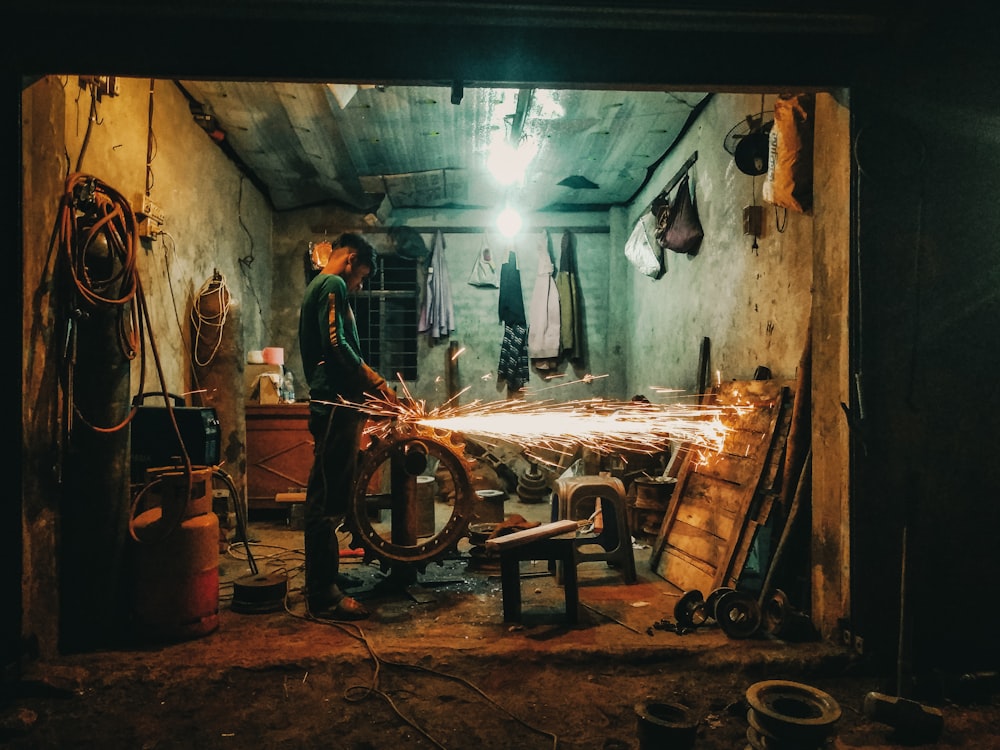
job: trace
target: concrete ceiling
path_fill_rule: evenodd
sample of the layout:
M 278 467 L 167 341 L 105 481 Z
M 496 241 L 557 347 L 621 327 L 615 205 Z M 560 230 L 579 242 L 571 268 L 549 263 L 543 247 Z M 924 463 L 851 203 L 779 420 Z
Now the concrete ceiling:
M 402 85 L 370 85 L 181 80 L 177 83 L 189 98 L 194 116 L 256 180 L 279 211 L 334 202 L 364 211 L 420 207 L 494 207 L 509 201 L 522 210 L 599 210 L 629 201 L 697 114 L 709 95 L 699 92 L 643 91 Z M 522 178 L 505 187 L 487 167 L 491 155 L 509 166 L 515 157 L 501 154 L 505 144 L 533 153 Z

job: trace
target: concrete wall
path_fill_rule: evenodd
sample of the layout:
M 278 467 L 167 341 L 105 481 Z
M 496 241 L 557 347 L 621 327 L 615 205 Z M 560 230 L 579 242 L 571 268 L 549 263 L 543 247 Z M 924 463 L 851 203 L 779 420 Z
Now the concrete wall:
M 805 213 L 781 210 L 763 200 L 763 178 L 743 174 L 723 146 L 725 133 L 748 114 L 773 110 L 775 95 L 717 94 L 630 207 L 613 211 L 613 254 L 620 259 L 625 238 L 651 201 L 697 151 L 697 159 L 689 172 L 705 237 L 696 256 L 666 252 L 664 275 L 656 280 L 620 263 L 622 321 L 615 329 L 625 331 L 627 391 L 648 393 L 655 387 L 680 389 L 682 400 L 696 393 L 702 338 L 710 340 L 709 385 L 719 380 L 750 379 L 759 364 L 768 367 L 775 378 L 792 380 L 811 374 L 810 386 L 802 396 L 811 411 L 813 542 L 811 599 L 794 605 L 808 609 L 821 632 L 832 637 L 850 610 L 848 590 L 848 433 L 840 404 L 849 400 L 848 323 L 847 306 L 850 270 L 850 113 L 845 96 L 820 93 L 816 96 L 813 207 Z M 743 235 L 742 207 L 753 204 L 765 206 L 763 230 L 754 249 L 753 237 Z M 800 374 L 807 346 L 812 365 Z
M 751 177 L 739 171 L 732 156 L 722 147 L 726 133 L 747 115 L 762 111 L 761 95 L 715 94 L 699 118 L 657 170 L 644 190 L 627 210 L 620 230 L 627 236 L 642 212 L 695 151 L 698 159 L 688 172 L 705 237 L 694 257 L 666 250 L 664 275 L 656 280 L 630 268 L 622 296 L 630 321 L 629 390 L 648 393 L 653 386 L 695 391 L 702 338 L 710 338 L 710 380 L 750 379 L 759 364 L 770 368 L 775 378 L 793 379 L 805 343 L 811 305 L 813 216 L 778 209 L 762 201 L 763 177 Z M 763 229 L 756 250 L 752 249 L 753 237 L 743 235 L 742 208 L 754 203 L 765 207 Z M 621 259 L 624 240 L 619 235 L 614 243 L 616 255 Z M 774 96 L 765 97 L 763 110 L 773 110 Z
M 140 392 L 165 391 L 186 396 L 187 404 L 216 406 L 222 426 L 222 464 L 241 486 L 245 459 L 242 403 L 229 397 L 242 382 L 243 332 L 258 329 L 271 287 L 270 249 L 271 213 L 266 201 L 192 119 L 185 99 L 171 81 L 121 78 L 117 95 L 101 97 L 91 121 L 90 97 L 74 77 L 48 76 L 24 90 L 22 100 L 24 268 L 23 369 L 24 476 L 23 481 L 23 632 L 48 652 L 56 647 L 85 648 L 112 637 L 120 625 L 124 556 L 129 511 L 127 418 L 130 398 Z M 134 261 L 141 292 L 130 305 L 86 306 L 59 272 L 61 246 L 53 235 L 67 172 L 91 174 L 128 202 L 137 201 L 146 189 L 166 214 L 165 233 L 135 249 Z M 225 281 L 232 298 L 216 357 L 193 364 L 192 304 L 216 271 Z M 74 388 L 59 387 L 67 308 L 84 311 Z M 144 345 L 132 360 L 117 346 L 116 309 L 141 309 Z M 69 392 L 85 407 L 75 416 L 69 408 Z
M 452 336 L 432 341 L 427 333 L 418 335 L 418 381 L 406 384 L 416 398 L 426 400 L 429 409 L 442 405 L 448 398 L 446 383 L 449 340 L 465 350 L 458 359 L 458 389 L 470 388 L 457 402 L 495 401 L 509 396 L 506 384 L 496 379 L 503 325 L 498 318 L 498 290 L 474 287 L 466 283 L 483 241 L 483 231 L 497 264 L 504 262 L 513 249 L 520 271 L 526 315 L 535 286 L 540 252 L 549 252 L 555 267 L 559 268 L 562 226 L 585 228 L 574 235 L 585 311 L 587 357 L 582 366 L 562 360 L 556 373 L 532 369 L 527 389 L 531 398 L 552 398 L 561 401 L 594 397 L 622 397 L 609 388 L 612 372 L 618 380 L 624 363 L 608 354 L 607 326 L 610 290 L 607 279 L 608 236 L 606 230 L 606 213 L 536 214 L 525 217 L 525 228 L 512 240 L 505 239 L 495 227 L 495 216 L 487 212 L 446 210 L 429 211 L 401 210 L 393 212 L 386 224 L 417 228 L 429 250 L 432 246 L 436 227 L 459 229 L 445 234 L 445 261 L 453 299 L 456 327 Z M 275 265 L 287 269 L 286 283 L 274 288 L 273 340 L 286 349 L 286 362 L 302 383 L 297 337 L 298 309 L 305 286 L 301 260 L 310 241 L 317 242 L 348 230 L 364 232 L 362 218 L 337 209 L 313 209 L 281 213 L 275 221 Z M 380 252 L 394 252 L 385 234 L 372 233 L 367 236 Z M 419 289 L 425 290 L 426 262 L 417 263 Z M 588 374 L 603 376 L 588 383 L 576 382 Z M 547 245 L 545 227 L 549 227 L 550 249 Z M 394 373 L 381 373 L 392 381 Z

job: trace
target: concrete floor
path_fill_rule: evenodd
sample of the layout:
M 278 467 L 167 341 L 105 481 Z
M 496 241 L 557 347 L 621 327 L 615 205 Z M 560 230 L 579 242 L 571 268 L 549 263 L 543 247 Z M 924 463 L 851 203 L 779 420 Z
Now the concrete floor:
M 867 691 L 882 689 L 885 677 L 858 671 L 856 655 L 834 642 L 785 642 L 771 637 L 730 639 L 715 625 L 682 634 L 654 626 L 674 620 L 674 606 L 682 594 L 648 568 L 649 544 L 635 547 L 638 582 L 626 585 L 619 571 L 601 560 L 579 564 L 579 623 L 567 624 L 563 592 L 544 562 L 522 562 L 523 617 L 520 623 L 504 622 L 499 571 L 488 563 L 472 564 L 467 544 L 460 545 L 458 558 L 428 565 L 412 586 L 402 586 L 375 564 L 347 556 L 342 570 L 362 582 L 350 592 L 368 606 L 373 616 L 357 623 L 335 624 L 307 619 L 302 594 L 302 531 L 289 527 L 288 514 L 252 514 L 249 535 L 259 575 L 287 579 L 287 596 L 274 611 L 249 614 L 232 611 L 234 582 L 251 575 L 243 544 L 229 545 L 220 556 L 221 588 L 218 629 L 208 635 L 174 643 L 154 643 L 73 655 L 29 666 L 25 676 L 32 693 L 5 707 L 0 735 L 12 747 L 191 748 L 240 747 L 453 748 L 559 747 L 568 750 L 649 748 L 638 743 L 635 709 L 643 699 L 681 700 L 699 716 L 699 749 L 744 747 L 747 710 L 741 699 L 749 684 L 765 679 L 798 680 L 831 693 L 846 706 L 835 748 L 897 748 L 884 726 L 867 721 L 857 708 Z M 946 747 L 994 748 L 1000 704 L 994 697 L 985 705 L 950 713 Z M 517 741 L 497 704 L 560 735 L 557 742 L 540 741 L 536 732 Z M 549 505 L 507 500 L 503 513 L 547 522 Z M 441 685 L 440 674 L 461 675 L 490 705 L 471 697 L 468 689 Z M 360 692 L 385 699 L 361 705 L 350 692 L 366 681 L 379 688 Z M 433 740 L 404 715 L 436 728 L 447 739 Z
M 496 558 L 478 556 L 466 539 L 459 544 L 458 558 L 429 563 L 411 587 L 384 572 L 378 562 L 364 563 L 360 557 L 343 556 L 341 571 L 363 582 L 348 592 L 367 606 L 373 615 L 358 624 L 377 639 L 386 653 L 412 654 L 413 649 L 438 648 L 500 655 L 538 649 L 546 653 L 597 650 L 605 654 L 665 651 L 725 660 L 846 658 L 845 650 L 838 645 L 815 642 L 791 644 L 768 638 L 732 640 L 714 626 L 699 628 L 682 635 L 658 627 L 665 621 L 674 622 L 674 607 L 683 593 L 652 571 L 648 564 L 652 538 L 642 537 L 634 541 L 637 583 L 627 584 L 618 568 L 603 561 L 589 561 L 578 565 L 580 605 L 576 625 L 567 622 L 564 591 L 550 571 L 548 561 L 521 562 L 522 621 L 504 622 L 500 573 Z M 287 514 L 251 515 L 251 549 L 260 575 L 288 574 L 287 612 L 252 616 L 230 612 L 232 582 L 250 574 L 243 545 L 231 545 L 221 564 L 221 607 L 218 637 L 238 639 L 252 649 L 259 625 L 306 616 L 302 589 L 302 533 L 286 524 L 285 517 L 295 518 L 294 510 Z M 503 517 L 521 516 L 530 523 L 550 521 L 549 502 L 523 502 L 512 494 L 501 507 Z M 450 513 L 450 507 L 437 503 L 437 524 Z M 342 534 L 342 549 L 349 548 L 349 536 Z

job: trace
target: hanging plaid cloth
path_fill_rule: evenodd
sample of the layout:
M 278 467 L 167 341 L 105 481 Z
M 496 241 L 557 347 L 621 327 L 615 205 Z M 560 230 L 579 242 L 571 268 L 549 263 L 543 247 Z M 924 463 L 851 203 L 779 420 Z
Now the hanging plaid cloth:
M 506 381 L 511 392 L 519 391 L 528 382 L 529 372 L 527 350 L 527 327 L 521 324 L 505 324 L 498 368 L 498 379 Z
M 523 292 L 515 253 L 510 250 L 507 261 L 501 266 L 498 312 L 500 322 L 504 323 L 504 331 L 498 367 L 498 380 L 505 380 L 511 392 L 519 391 L 528 382 L 529 376 L 528 353 L 527 344 L 528 330 L 523 301 Z

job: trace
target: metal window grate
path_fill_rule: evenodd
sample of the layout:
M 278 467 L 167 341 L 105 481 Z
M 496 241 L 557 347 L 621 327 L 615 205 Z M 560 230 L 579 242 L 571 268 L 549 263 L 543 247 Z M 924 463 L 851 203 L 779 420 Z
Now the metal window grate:
M 366 363 L 392 382 L 398 374 L 406 381 L 417 380 L 417 328 L 419 320 L 418 300 L 419 296 L 416 263 L 391 255 L 384 255 L 380 257 L 379 268 L 370 275 L 363 289 L 356 294 L 354 305 L 362 353 Z

